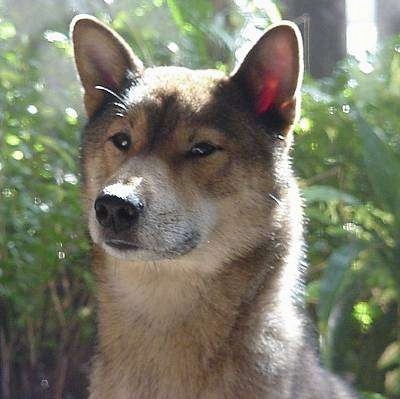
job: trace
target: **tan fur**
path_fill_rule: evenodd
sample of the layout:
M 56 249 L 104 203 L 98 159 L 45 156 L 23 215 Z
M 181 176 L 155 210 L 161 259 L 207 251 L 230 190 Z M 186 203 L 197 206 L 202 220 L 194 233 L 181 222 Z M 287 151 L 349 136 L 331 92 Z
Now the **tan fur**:
M 91 17 L 75 18 L 73 26 L 73 37 L 77 67 L 85 92 L 85 102 L 89 119 L 83 138 L 84 195 L 90 233 L 94 242 L 93 257 L 97 279 L 99 330 L 98 352 L 94 360 L 90 385 L 90 399 L 189 399 L 251 398 L 280 399 L 354 398 L 353 394 L 320 366 L 308 341 L 302 307 L 302 217 L 301 202 L 288 155 L 292 138 L 291 131 L 298 105 L 298 91 L 302 75 L 300 38 L 297 29 L 289 23 L 273 27 L 251 51 L 240 68 L 230 77 L 216 71 L 195 71 L 174 67 L 143 68 L 126 44 L 114 33 Z M 117 230 L 117 213 L 102 209 L 113 224 L 106 225 L 94 203 L 105 194 L 124 204 L 118 211 L 126 217 L 125 206 L 128 202 L 132 213 L 133 197 L 142 201 L 142 206 L 128 228 Z M 272 78 L 278 81 L 278 90 L 268 110 L 259 115 L 252 109 L 269 93 L 264 90 Z M 192 149 L 204 142 L 214 145 L 214 151 L 208 156 L 193 156 Z M 133 142 L 124 150 L 116 146 L 113 140 L 121 132 Z M 112 240 L 132 245 L 135 249 L 119 249 Z M 106 87 L 109 92 L 93 88 L 94 84 Z

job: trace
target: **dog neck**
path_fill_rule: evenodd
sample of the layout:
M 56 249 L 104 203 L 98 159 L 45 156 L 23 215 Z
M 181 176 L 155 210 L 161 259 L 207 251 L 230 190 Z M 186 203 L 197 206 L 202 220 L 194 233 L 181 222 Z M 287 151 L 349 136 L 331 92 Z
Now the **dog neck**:
M 127 397 L 124 390 L 132 384 L 137 384 L 139 397 L 158 397 L 147 391 L 147 387 L 159 386 L 160 392 L 170 392 L 167 381 L 176 381 L 173 390 L 179 389 L 178 380 L 184 385 L 188 381 L 204 382 L 208 386 L 218 385 L 227 378 L 234 381 L 235 377 L 225 376 L 237 372 L 238 368 L 259 369 L 260 365 L 269 364 L 268 377 L 275 384 L 274 375 L 282 375 L 288 354 L 294 343 L 302 342 L 302 328 L 293 299 L 298 288 L 301 233 L 296 232 L 297 223 L 292 223 L 293 230 L 280 228 L 270 233 L 262 243 L 228 263 L 212 268 L 208 265 L 203 270 L 200 257 L 196 257 L 156 262 L 126 262 L 106 255 L 102 249 L 95 247 L 94 262 L 98 278 L 99 322 L 99 353 L 92 377 L 93 387 L 99 379 L 108 380 L 107 385 L 121 392 L 120 397 Z M 188 397 L 186 386 L 184 393 L 173 391 L 174 398 Z M 109 377 L 104 373 L 111 368 L 118 370 Z M 293 246 L 277 245 L 281 242 L 296 242 Z M 197 385 L 192 392 L 194 398 L 201 387 Z M 287 234 L 298 235 L 297 239 L 288 239 Z M 272 353 L 274 358 L 267 362 Z M 118 380 L 111 378 L 118 375 Z
M 214 274 L 201 272 L 201 264 L 185 265 L 180 260 L 156 262 L 125 262 L 101 254 L 102 260 L 98 269 L 99 278 L 100 338 L 107 340 L 107 336 L 119 336 L 126 334 L 126 338 L 138 342 L 139 338 L 151 341 L 162 337 L 165 346 L 167 336 L 174 348 L 184 334 L 192 340 L 191 345 L 205 348 L 218 346 L 218 340 L 225 345 L 233 334 L 241 334 L 248 330 L 245 326 L 251 326 L 251 335 L 255 335 L 267 325 L 274 330 L 277 319 L 277 313 L 284 311 L 286 320 L 291 323 L 290 312 L 296 308 L 291 301 L 295 289 L 297 274 L 288 281 L 288 275 L 293 276 L 293 270 L 289 271 L 288 267 L 293 267 L 289 261 L 290 253 L 279 254 L 275 249 L 272 255 L 268 249 L 269 245 L 261 245 L 244 256 L 226 265 Z M 294 332 L 293 328 L 283 330 Z M 283 321 L 279 321 L 280 329 Z M 282 263 L 288 264 L 282 268 Z

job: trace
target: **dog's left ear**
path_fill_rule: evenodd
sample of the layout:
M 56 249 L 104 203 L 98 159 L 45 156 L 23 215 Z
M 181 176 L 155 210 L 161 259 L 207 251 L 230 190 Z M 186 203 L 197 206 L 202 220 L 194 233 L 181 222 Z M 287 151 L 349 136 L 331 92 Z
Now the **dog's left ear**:
M 285 129 L 294 122 L 296 115 L 296 100 L 303 76 L 302 43 L 300 31 L 295 24 L 286 21 L 270 28 L 253 47 L 247 55 L 232 79 L 238 82 L 240 86 L 245 88 L 254 112 L 259 116 L 267 118 L 270 114 L 274 120 L 279 119 Z
M 100 107 L 106 94 L 105 90 L 96 89 L 96 86 L 101 86 L 109 91 L 117 92 L 121 89 L 130 73 L 139 74 L 143 71 L 143 64 L 133 52 L 127 43 L 114 31 L 105 25 L 94 17 L 87 15 L 78 15 L 72 20 L 70 30 L 74 48 L 75 59 L 77 70 L 85 92 L 84 97 L 85 108 L 90 118 Z

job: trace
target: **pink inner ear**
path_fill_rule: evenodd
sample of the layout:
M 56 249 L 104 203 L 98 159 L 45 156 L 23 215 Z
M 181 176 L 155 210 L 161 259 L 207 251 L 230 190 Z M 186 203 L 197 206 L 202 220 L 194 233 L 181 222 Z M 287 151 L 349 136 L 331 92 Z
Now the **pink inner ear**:
M 100 68 L 100 70 L 102 81 L 102 85 L 109 89 L 114 90 L 118 88 L 117 82 L 113 75 L 109 72 L 104 69 L 106 68 Z
M 257 97 L 256 110 L 257 114 L 262 114 L 266 112 L 274 103 L 277 97 L 278 93 L 279 84 L 280 80 L 275 74 L 267 73 L 264 77 L 264 83 L 260 92 Z
M 91 60 L 93 68 L 97 76 L 95 84 L 103 86 L 109 89 L 114 90 L 118 88 L 118 82 L 113 72 L 112 63 L 106 58 L 104 59 L 98 56 L 100 55 L 93 49 L 88 49 L 87 52 L 89 60 Z

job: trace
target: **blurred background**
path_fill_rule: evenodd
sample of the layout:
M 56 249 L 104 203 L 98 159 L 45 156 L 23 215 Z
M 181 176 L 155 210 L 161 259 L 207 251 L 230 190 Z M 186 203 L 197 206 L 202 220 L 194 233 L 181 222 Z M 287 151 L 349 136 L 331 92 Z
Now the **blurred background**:
M 80 207 L 79 188 L 79 134 L 85 121 L 80 88 L 75 73 L 68 33 L 69 22 L 76 13 L 90 13 L 110 24 L 124 37 L 147 65 L 177 64 L 197 68 L 215 68 L 229 72 L 269 24 L 283 18 L 291 19 L 299 25 L 305 41 L 305 62 L 307 74 L 303 91 L 303 112 L 295 132 L 294 164 L 307 206 L 306 210 L 310 271 L 307 282 L 307 305 L 319 332 L 320 351 L 325 365 L 353 383 L 364 397 L 369 399 L 400 398 L 400 50 L 400 2 L 396 0 L 119 0 L 0 0 L 0 381 L 0 398 L 85 398 L 90 357 L 95 345 L 95 313 L 88 238 Z

